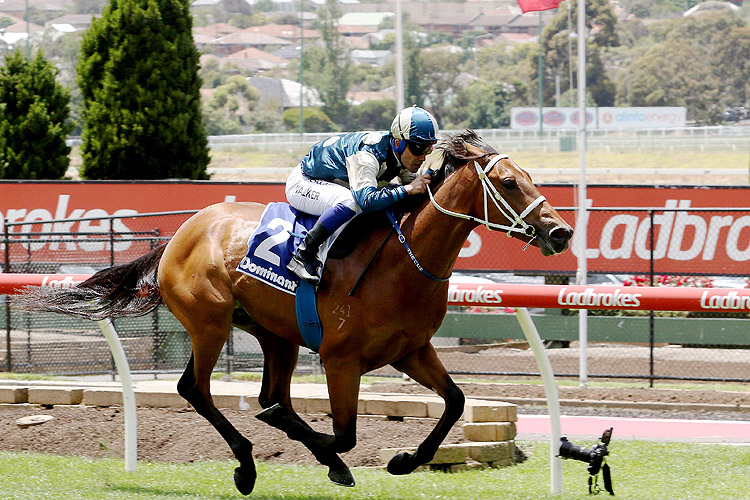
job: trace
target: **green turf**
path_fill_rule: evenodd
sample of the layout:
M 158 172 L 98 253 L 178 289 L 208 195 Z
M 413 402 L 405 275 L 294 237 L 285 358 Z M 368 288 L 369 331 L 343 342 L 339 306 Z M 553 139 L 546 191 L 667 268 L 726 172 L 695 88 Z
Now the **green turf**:
M 392 500 L 431 499 L 481 500 L 494 499 L 588 499 L 586 463 L 565 461 L 563 495 L 553 495 L 549 492 L 548 443 L 527 442 L 520 444 L 530 459 L 518 465 L 501 469 L 455 473 L 419 472 L 406 476 L 392 476 L 379 469 L 354 469 L 357 487 L 343 488 L 328 483 L 325 468 L 318 466 L 283 466 L 259 464 L 256 488 L 250 497 L 244 497 L 236 491 L 231 479 L 235 462 L 198 462 L 190 464 L 139 463 L 137 473 L 126 473 L 120 460 L 94 460 L 34 454 L 0 452 L 0 500 L 75 499 L 224 499 L 247 498 L 283 500 L 364 499 Z M 610 447 L 609 463 L 612 468 L 615 491 L 620 499 L 750 499 L 750 446 L 619 441 L 615 439 Z

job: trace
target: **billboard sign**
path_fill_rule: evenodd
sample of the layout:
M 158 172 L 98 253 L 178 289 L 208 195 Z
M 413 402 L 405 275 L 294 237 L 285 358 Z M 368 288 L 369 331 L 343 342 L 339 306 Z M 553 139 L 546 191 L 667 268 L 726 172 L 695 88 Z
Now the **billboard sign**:
M 594 272 L 648 273 L 651 254 L 651 222 L 654 226 L 653 253 L 656 272 L 678 274 L 749 275 L 750 268 L 750 187 L 622 186 L 591 185 L 587 189 L 587 203 L 590 209 L 587 241 L 588 269 Z M 285 201 L 284 185 L 277 183 L 161 182 L 17 182 L 1 181 L 0 186 L 0 218 L 25 224 L 20 229 L 51 233 L 53 238 L 26 243 L 23 249 L 35 258 L 46 258 L 57 252 L 72 252 L 83 262 L 93 254 L 132 252 L 134 243 L 117 235 L 135 231 L 154 232 L 168 238 L 190 214 L 160 218 L 145 225 L 133 215 L 147 213 L 199 209 L 220 201 L 258 202 Z M 456 268 L 464 270 L 504 270 L 520 272 L 574 273 L 577 266 L 575 251 L 544 258 L 534 247 L 522 252 L 523 243 L 507 237 L 505 233 L 478 226 L 470 235 L 459 256 Z M 576 191 L 573 185 L 548 185 L 539 188 L 549 201 L 572 226 L 575 222 Z M 112 232 L 112 245 L 94 236 L 79 235 L 72 240 L 54 236 L 78 231 L 92 234 Z M 108 222 L 79 220 L 64 222 L 50 222 L 59 219 L 80 219 L 118 215 L 111 229 Z
M 686 127 L 686 107 L 587 107 L 586 112 L 587 128 L 606 130 L 671 128 Z M 542 107 L 543 129 L 552 130 L 576 130 L 580 121 L 578 107 Z M 511 129 L 518 130 L 539 130 L 539 107 L 511 107 Z

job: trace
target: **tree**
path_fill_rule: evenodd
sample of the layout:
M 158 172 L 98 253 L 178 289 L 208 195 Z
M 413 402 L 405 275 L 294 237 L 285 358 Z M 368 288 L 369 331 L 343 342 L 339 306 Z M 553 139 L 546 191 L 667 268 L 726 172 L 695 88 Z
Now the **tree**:
M 259 92 L 247 82 L 245 77 L 236 75 L 229 78 L 226 83 L 216 88 L 209 99 L 204 104 L 204 123 L 208 133 L 213 135 L 234 134 L 239 134 L 243 132 L 243 126 L 249 126 L 251 119 L 250 114 L 254 109 L 259 97 Z
M 376 100 L 368 100 L 357 106 L 352 106 L 350 114 L 350 125 L 349 130 L 387 130 L 389 129 L 395 115 L 395 103 L 393 99 L 380 99 Z
M 606 73 L 600 52 L 609 47 L 619 46 L 616 18 L 608 0 L 588 0 L 586 4 L 586 24 L 592 34 L 586 44 L 586 75 L 587 91 L 591 93 L 595 103 L 600 106 L 612 106 L 615 101 L 615 86 Z M 577 3 L 565 2 L 560 5 L 556 15 L 542 33 L 543 67 L 543 93 L 544 103 L 551 103 L 554 90 L 554 76 L 560 76 L 565 82 L 572 73 L 575 82 L 577 71 L 577 43 L 572 42 L 573 61 L 569 56 L 570 32 L 568 28 L 568 8 L 572 8 L 570 13 L 574 29 L 577 16 Z M 538 51 L 528 58 L 528 70 L 530 78 L 534 83 L 533 88 L 538 88 Z M 591 30 L 595 25 L 597 30 Z
M 718 81 L 720 82 L 726 105 L 730 106 L 745 105 L 750 105 L 750 62 L 750 25 L 741 27 L 732 27 L 728 33 L 716 37 L 716 51 L 714 52 L 715 68 Z
M 341 16 L 341 9 L 336 0 L 326 0 L 325 6 L 318 9 L 318 18 L 314 27 L 320 31 L 323 44 L 306 50 L 304 55 L 305 83 L 316 89 L 324 103 L 323 111 L 327 116 L 335 118 L 337 124 L 343 125 L 347 124 L 348 105 L 346 98 L 351 82 L 351 62 L 348 49 L 338 30 L 338 20 Z
M 510 99 L 506 84 L 498 83 L 493 83 L 481 80 L 475 80 L 465 89 L 468 96 L 468 122 L 466 126 L 470 128 L 483 129 L 507 127 L 510 125 Z
M 627 81 L 627 101 L 634 106 L 686 106 L 688 120 L 694 120 L 701 124 L 717 123 L 722 111 L 717 104 L 720 83 L 714 76 L 710 67 L 696 57 L 701 48 L 685 40 L 673 40 L 654 47 L 631 65 Z
M 82 176 L 89 179 L 146 179 L 179 178 L 206 179 L 209 160 L 207 140 L 201 118 L 200 88 L 201 82 L 198 76 L 198 53 L 193 43 L 188 1 L 182 0 L 112 0 L 101 18 L 95 20 L 83 39 L 78 68 L 78 83 L 83 97 Z
M 733 12 L 721 12 L 716 14 L 691 16 L 662 23 L 653 30 L 657 34 L 656 41 L 631 63 L 618 83 L 619 103 L 635 106 L 686 106 L 688 119 L 701 124 L 721 124 L 721 114 L 725 105 L 747 105 L 748 93 L 747 69 L 750 52 L 750 42 L 747 37 L 749 25 Z
M 447 119 L 448 109 L 451 99 L 459 93 L 458 82 L 461 68 L 462 54 L 453 51 L 448 47 L 437 47 L 424 51 L 427 55 L 423 59 L 423 68 L 422 77 L 429 85 L 425 92 L 429 98 L 431 109 L 438 123 L 442 123 Z
M 70 96 L 69 91 L 54 81 L 57 71 L 47 60 L 40 50 L 34 60 L 27 60 L 18 49 L 5 58 L 5 66 L 0 67 L 0 178 L 17 179 L 61 179 L 68 168 L 70 150 L 65 141 L 73 126 L 68 120 Z
M 340 131 L 339 127 L 322 111 L 316 108 L 305 107 L 303 111 L 304 115 L 304 120 L 305 130 L 311 132 L 336 132 Z M 295 131 L 299 129 L 299 108 L 290 108 L 285 111 L 282 116 L 282 123 L 288 130 Z

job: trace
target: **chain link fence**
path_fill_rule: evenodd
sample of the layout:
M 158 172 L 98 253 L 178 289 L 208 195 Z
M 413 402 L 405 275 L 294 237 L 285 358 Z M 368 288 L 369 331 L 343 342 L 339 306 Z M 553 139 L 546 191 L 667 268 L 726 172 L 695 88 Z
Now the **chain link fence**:
M 653 209 L 599 209 L 591 211 L 589 235 L 600 258 L 591 259 L 589 284 L 748 287 L 750 251 L 750 210 Z M 728 311 L 703 313 L 588 311 L 588 377 L 670 380 L 750 381 L 750 325 L 747 314 Z M 175 229 L 194 212 L 163 213 L 26 223 L 6 223 L 3 237 L 4 271 L 16 273 L 58 273 L 85 274 L 135 259 L 168 240 Z M 21 312 L 11 307 L 13 296 L 0 297 L 0 312 L 5 324 L 5 334 L 0 340 L 0 371 L 68 375 L 116 373 L 109 350 L 95 323 L 55 314 Z M 452 307 L 434 342 L 447 369 L 454 374 L 505 376 L 538 376 L 538 369 L 512 310 Z M 134 373 L 159 373 L 182 372 L 192 351 L 188 335 L 164 306 L 144 317 L 118 319 L 114 323 Z M 571 309 L 531 310 L 538 329 L 547 346 L 554 371 L 560 377 L 579 377 L 578 311 Z M 488 262 L 487 269 L 465 270 L 455 276 L 463 279 L 505 282 L 572 284 L 576 269 L 520 271 L 529 253 L 518 252 L 518 268 L 494 272 Z M 233 332 L 217 365 L 219 371 L 260 371 L 264 363 L 256 340 L 242 331 Z M 302 373 L 318 371 L 317 356 L 303 348 L 297 370 Z M 571 222 L 575 214 L 570 209 L 561 213 Z M 387 367 L 376 374 L 398 375 Z

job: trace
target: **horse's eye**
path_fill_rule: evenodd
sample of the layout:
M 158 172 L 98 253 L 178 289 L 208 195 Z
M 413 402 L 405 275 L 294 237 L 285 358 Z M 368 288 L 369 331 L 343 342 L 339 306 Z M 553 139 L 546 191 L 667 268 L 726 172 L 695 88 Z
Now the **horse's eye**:
M 516 188 L 517 184 L 515 180 L 511 178 L 506 178 L 508 179 L 504 179 L 502 183 L 503 187 L 507 190 L 512 190 Z

